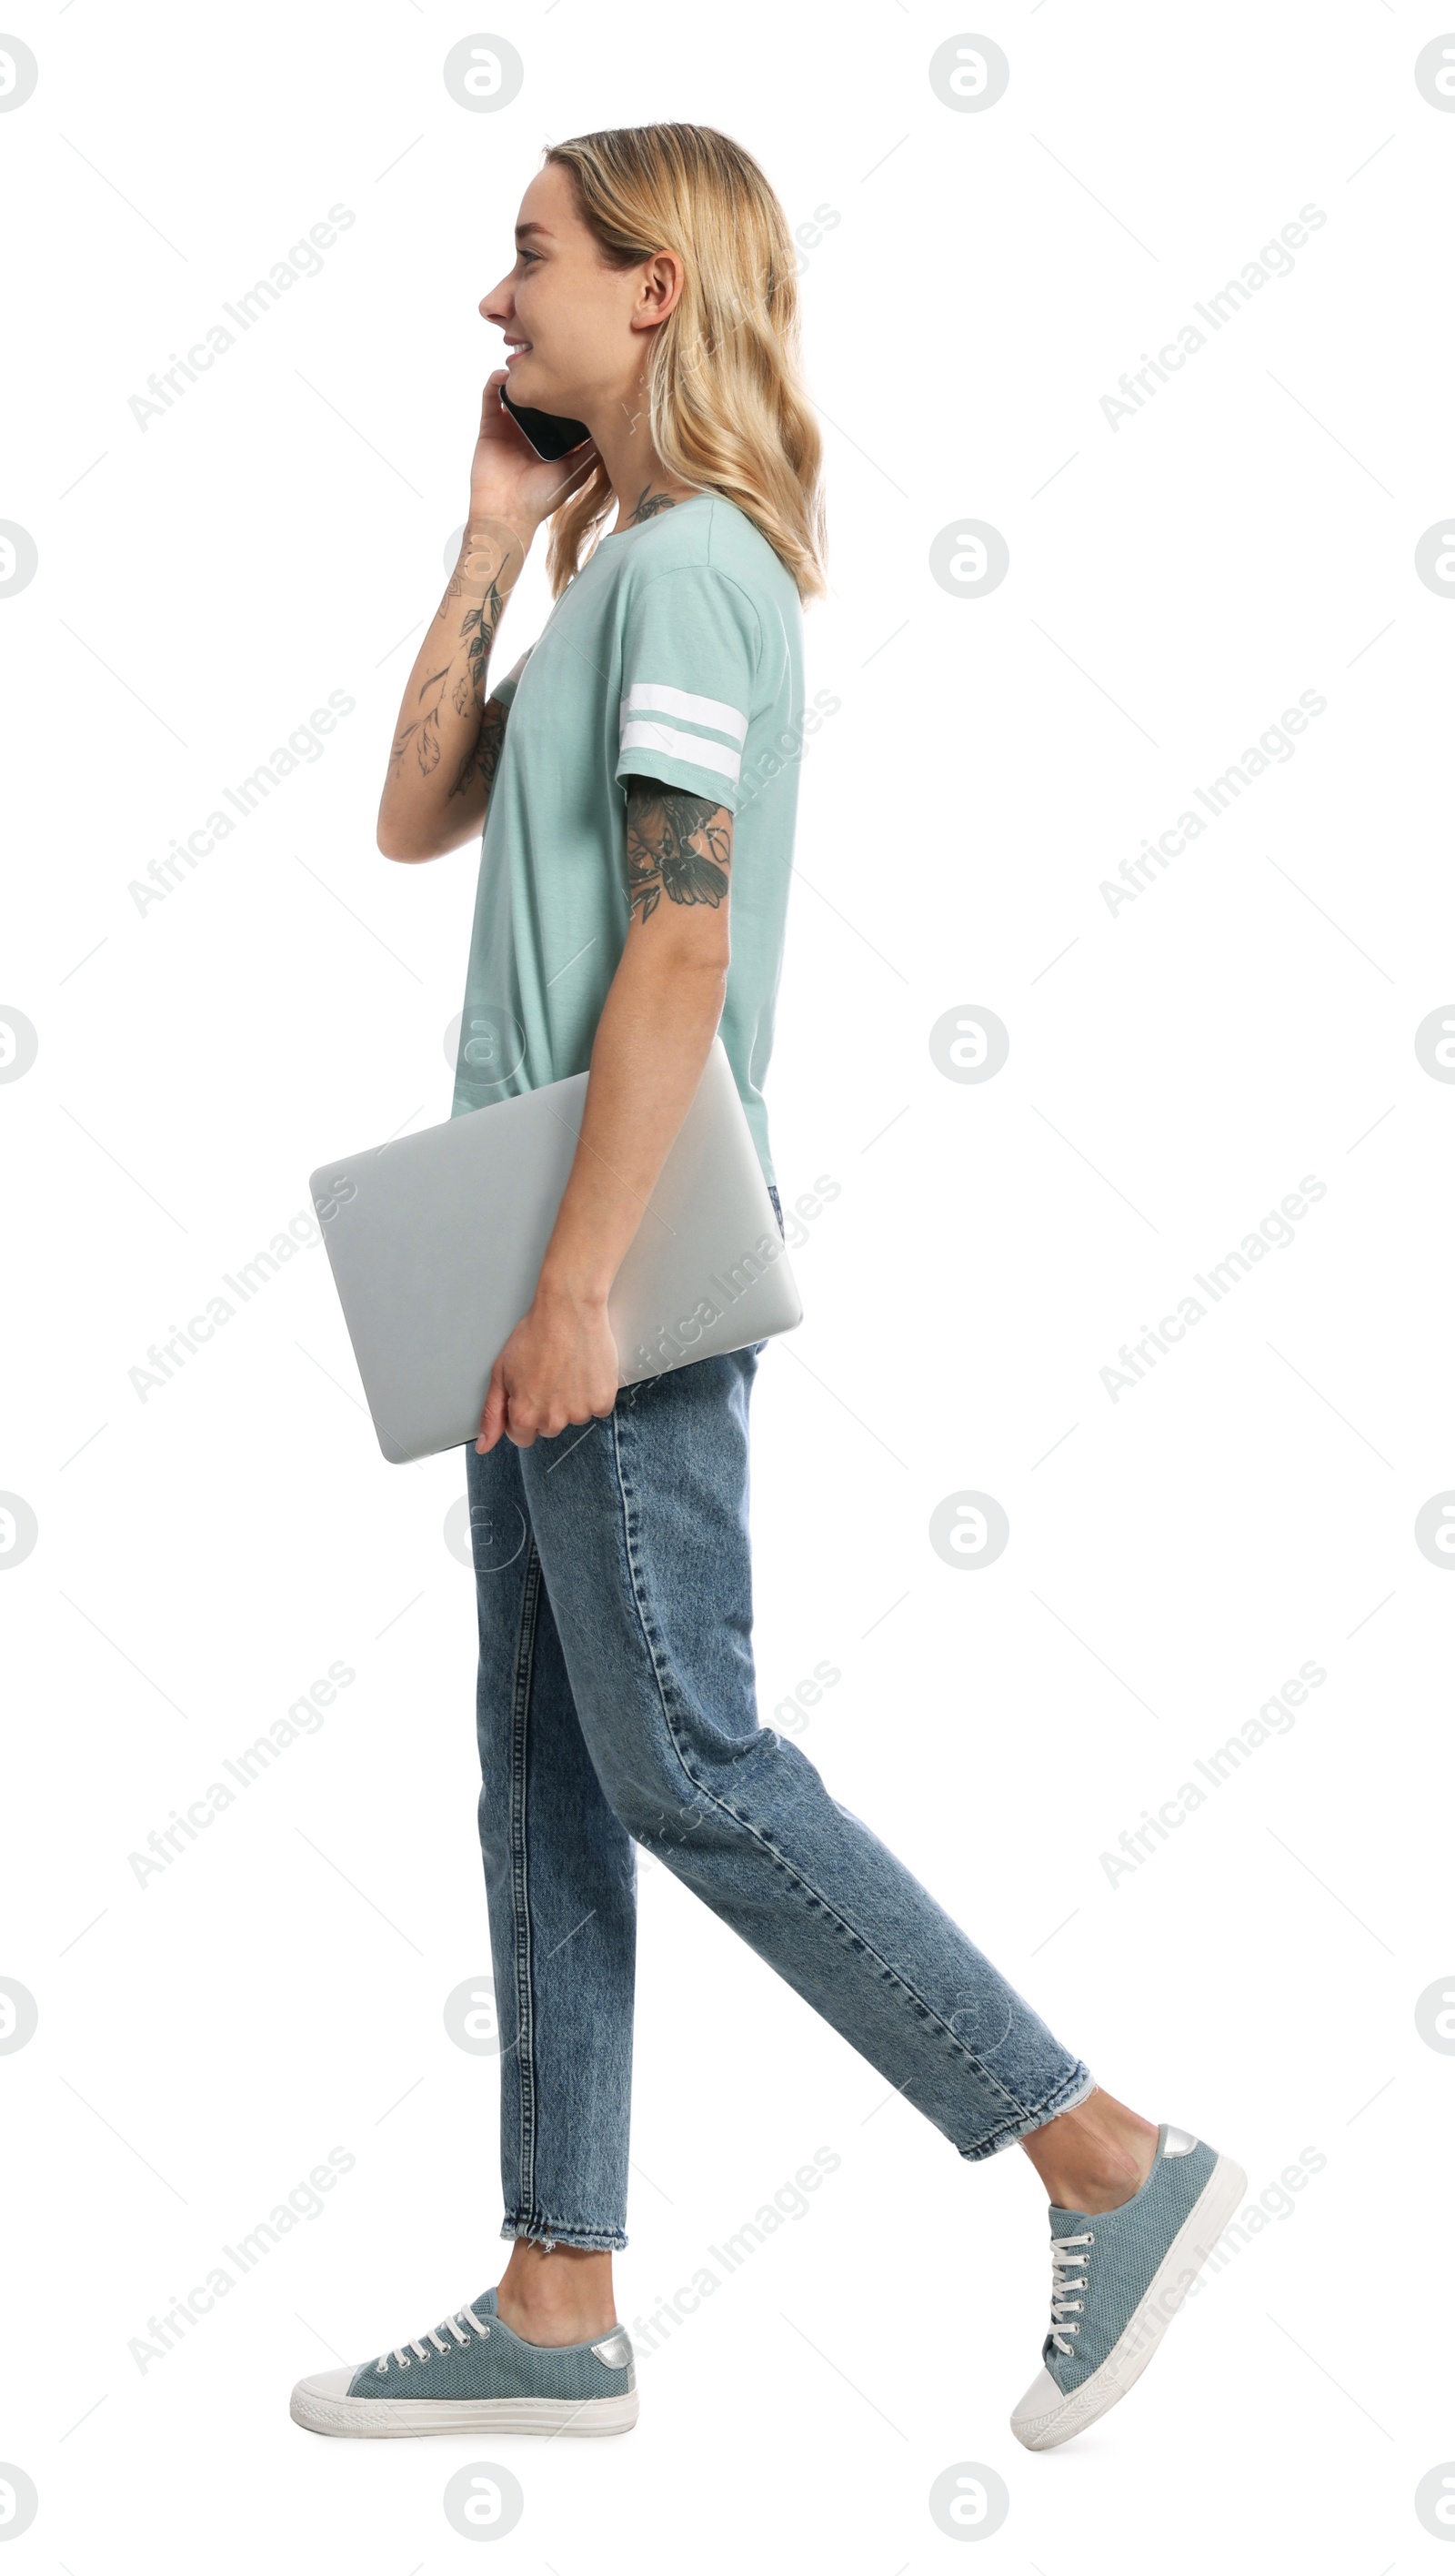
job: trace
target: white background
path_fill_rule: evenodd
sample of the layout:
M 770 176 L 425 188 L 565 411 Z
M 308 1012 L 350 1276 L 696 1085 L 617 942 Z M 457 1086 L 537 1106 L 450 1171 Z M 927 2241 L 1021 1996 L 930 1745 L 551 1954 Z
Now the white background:
M 1305 2562 L 1353 2576 L 1445 2564 L 1413 2489 L 1453 2451 L 1440 2179 L 1452 2062 L 1417 2033 L 1415 1999 L 1451 1972 L 1446 1570 L 1415 1545 L 1415 1513 L 1455 1482 L 1448 1342 L 1450 1089 L 1416 1060 L 1415 1031 L 1454 988 L 1447 753 L 1455 609 L 1415 574 L 1415 545 L 1452 502 L 1447 312 L 1455 119 L 1420 96 L 1413 63 L 1446 22 L 1389 0 L 1192 10 L 1014 0 L 986 21 L 913 7 L 525 8 L 477 21 L 429 1 L 214 12 L 74 0 L 11 22 L 41 64 L 35 96 L 0 122 L 13 394 L 0 513 L 35 539 L 37 577 L 0 604 L 12 831 L 2 1001 L 38 1032 L 33 1069 L 0 1090 L 6 1152 L 8 1385 L 0 1476 L 39 1528 L 2 1583 L 12 1671 L 1 1969 L 37 1999 L 37 2034 L 0 2064 L 9 2155 L 3 2455 L 40 2494 L 15 2568 L 438 2569 L 477 2563 L 440 2505 L 446 2477 L 483 2454 L 514 2469 L 526 2506 L 498 2559 L 534 2572 L 740 2565 L 1036 2571 Z M 784 1198 L 836 1180 L 796 1259 L 808 1319 L 759 1374 L 753 1501 L 764 1718 L 823 1660 L 841 1672 L 797 1739 L 1118 2095 L 1233 2152 L 1256 2199 L 1306 2148 L 1325 2162 L 1190 2306 L 1135 2396 L 1065 2451 L 1029 2458 L 1007 2431 L 1046 2329 L 1044 2205 L 1018 2153 L 972 2168 L 659 1868 L 644 1868 L 628 2320 L 670 2295 L 821 2146 L 840 2164 L 641 2370 L 642 2423 L 623 2443 L 323 2443 L 288 2421 L 292 2380 L 416 2332 L 498 2275 L 495 2066 L 449 2040 L 442 2004 L 488 1957 L 475 1817 L 471 1579 L 443 1537 L 462 1461 L 381 1462 L 322 1255 L 302 1251 L 145 1402 L 128 1373 L 306 1205 L 318 1161 L 447 1114 L 476 854 L 405 870 L 378 857 L 372 827 L 397 698 L 463 516 L 480 386 L 500 347 L 477 313 L 546 139 L 665 116 L 718 124 L 759 156 L 795 225 L 835 213 L 805 257 L 806 369 L 827 437 L 832 596 L 807 617 L 808 684 L 843 700 L 809 747 L 770 1113 Z M 357 1678 L 269 1775 L 143 1887 L 128 1859 L 337 1659 Z M 1328 1679 L 1208 1805 L 1114 1885 L 1100 1859 L 1309 1659 Z M 338 203 L 356 216 L 309 277 L 143 430 L 128 402 Z M 1327 709 L 1188 853 L 1114 914 L 1098 889 L 1309 690 Z M 1114 1402 L 1099 1374 L 1310 1174 L 1326 1194 L 1172 1353 Z M 355 709 L 252 819 L 144 913 L 127 890 L 337 690 Z M 1310 203 L 1328 220 L 1183 371 L 1113 430 L 1100 402 Z M 129 2344 L 337 2146 L 353 2168 L 166 2356 L 139 2370 Z M 446 50 L 481 28 L 509 37 L 526 69 L 511 107 L 471 115 L 444 88 Z M 933 51 L 968 26 L 1005 49 L 1011 83 L 992 110 L 956 113 L 929 85 Z M 1000 1501 L 1011 1541 L 994 1566 L 951 1568 L 928 1543 L 933 1508 L 965 1489 Z M 929 551 L 959 513 L 1003 533 L 1010 573 L 983 598 L 937 585 Z M 946 1080 L 928 1032 L 955 1008 L 997 1013 L 1011 1052 L 990 1083 Z M 991 2538 L 938 2529 L 928 2490 L 956 2462 L 995 2468 L 1011 2509 Z M 507 614 L 508 662 L 547 613 L 540 547 Z

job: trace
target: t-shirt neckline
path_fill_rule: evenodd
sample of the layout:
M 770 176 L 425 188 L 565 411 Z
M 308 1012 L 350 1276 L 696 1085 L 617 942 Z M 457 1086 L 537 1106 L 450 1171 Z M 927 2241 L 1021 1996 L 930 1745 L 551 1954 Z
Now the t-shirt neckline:
M 620 538 L 642 534 L 670 513 L 659 512 L 636 526 L 623 526 L 607 533 L 598 540 L 598 546 L 613 542 Z M 679 511 L 715 497 L 712 493 L 704 491 L 691 495 L 686 500 L 673 503 L 673 509 Z

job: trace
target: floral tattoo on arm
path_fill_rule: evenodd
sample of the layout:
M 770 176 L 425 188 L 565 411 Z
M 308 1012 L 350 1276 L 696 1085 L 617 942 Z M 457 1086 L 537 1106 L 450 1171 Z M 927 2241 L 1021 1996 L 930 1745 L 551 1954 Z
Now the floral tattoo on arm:
M 732 848 L 732 818 L 728 810 L 709 797 L 665 785 L 658 780 L 633 777 L 628 785 L 626 816 L 626 869 L 630 911 L 645 923 L 657 909 L 663 894 L 673 904 L 719 906 L 728 896 Z
M 464 668 L 456 670 L 457 655 L 426 677 L 417 694 L 418 716 L 399 730 L 391 750 L 391 767 L 396 767 L 411 747 L 422 776 L 432 775 L 442 756 L 438 716 L 452 672 L 456 673 L 449 695 L 455 714 L 463 718 L 473 702 L 482 713 L 481 734 L 465 755 L 450 795 L 460 794 L 478 770 L 484 777 L 488 789 L 498 757 L 505 710 L 497 707 L 494 721 L 491 716 L 492 701 L 481 704 L 491 645 L 504 608 L 496 582 L 491 580 L 482 599 L 477 587 L 457 633 L 465 649 Z M 468 584 L 457 570 L 448 585 L 436 622 L 444 622 L 454 599 L 472 596 Z
M 508 710 L 499 699 L 491 698 L 486 701 L 478 734 L 461 761 L 455 780 L 449 791 L 450 798 L 463 794 L 477 775 L 482 779 L 488 803 L 503 746 Z

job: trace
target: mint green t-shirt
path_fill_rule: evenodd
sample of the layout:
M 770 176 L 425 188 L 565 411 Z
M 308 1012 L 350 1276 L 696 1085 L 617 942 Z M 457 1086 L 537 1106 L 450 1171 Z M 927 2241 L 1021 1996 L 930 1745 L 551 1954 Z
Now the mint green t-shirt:
M 720 1030 L 766 1177 L 773 1178 L 762 1086 L 769 1058 L 788 898 L 804 719 L 801 608 L 795 581 L 749 518 L 720 495 L 703 493 L 605 538 L 553 607 L 538 641 L 489 693 L 510 708 L 485 820 L 452 1114 L 457 1115 L 588 1069 L 594 1033 L 630 925 L 625 856 L 626 778 L 638 774 L 711 797 L 734 816 L 729 908 L 731 958 Z

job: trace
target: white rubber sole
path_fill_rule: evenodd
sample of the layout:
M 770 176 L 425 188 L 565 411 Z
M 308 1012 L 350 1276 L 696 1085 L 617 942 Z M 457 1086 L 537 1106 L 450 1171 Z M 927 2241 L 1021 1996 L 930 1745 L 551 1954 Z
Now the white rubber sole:
M 1055 2384 L 1045 2370 L 1011 2417 L 1011 2429 L 1023 2446 L 1034 2451 L 1051 2448 L 1079 2433 L 1113 2407 L 1140 2378 L 1190 2287 L 1247 2191 L 1247 2176 L 1230 2158 L 1220 2155 L 1203 2191 L 1168 2250 L 1145 2295 L 1107 2359 L 1083 2384 L 1053 2405 L 1034 2410 L 1030 2401 L 1046 2386 L 1055 2392 Z
M 290 2405 L 291 2420 L 317 2434 L 369 2438 L 405 2438 L 438 2435 L 498 2434 L 600 2436 L 626 2432 L 638 2421 L 639 2401 L 635 2388 L 614 2397 L 575 2402 L 537 2398 L 466 2401 L 361 2399 L 315 2393 L 304 2382 L 294 2389 Z

